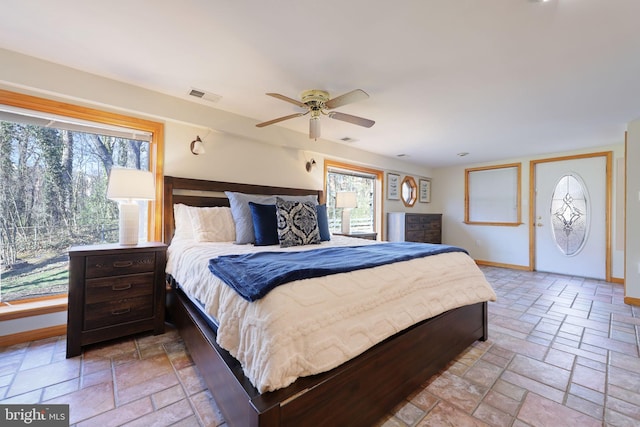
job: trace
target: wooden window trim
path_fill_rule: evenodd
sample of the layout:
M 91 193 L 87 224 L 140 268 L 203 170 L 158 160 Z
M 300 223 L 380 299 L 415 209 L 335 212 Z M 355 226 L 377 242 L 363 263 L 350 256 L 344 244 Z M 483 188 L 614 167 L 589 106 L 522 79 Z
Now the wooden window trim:
M 66 294 L 56 295 L 5 302 L 0 303 L 0 321 L 3 321 L 52 313 L 67 310 L 67 298 Z
M 374 229 L 378 234 L 378 236 L 384 236 L 384 231 L 380 225 L 381 223 L 384 224 L 383 218 L 384 208 L 383 204 L 385 199 L 382 196 L 383 189 L 385 184 L 384 179 L 384 171 L 363 166 L 326 159 L 324 161 L 324 168 L 323 185 L 325 198 L 326 200 L 328 194 L 327 189 L 327 176 L 329 169 L 343 169 L 349 171 L 359 172 L 373 175 L 379 185 L 374 196 L 374 200 L 379 208 L 376 208 L 374 216 Z
M 511 226 L 514 227 L 522 224 L 521 219 L 521 163 L 512 163 L 506 164 L 465 169 L 465 210 L 464 223 L 471 225 Z M 516 196 L 516 220 L 514 221 L 503 222 L 497 221 L 474 221 L 470 220 L 470 209 L 469 178 L 471 173 L 481 171 L 503 169 L 507 169 L 510 168 L 516 168 L 516 179 L 517 183 Z
M 161 240 L 162 222 L 162 210 L 164 151 L 164 124 L 139 118 L 91 108 L 8 91 L 0 89 L 0 104 L 80 119 L 94 122 L 150 132 L 153 136 L 150 145 L 150 166 L 155 177 L 156 187 L 156 200 L 151 203 L 149 223 L 149 240 Z
M 148 229 L 149 241 L 162 241 L 162 212 L 164 153 L 164 124 L 162 123 L 125 115 L 38 97 L 0 89 L 0 104 L 31 110 L 127 128 L 144 131 L 151 133 L 150 150 L 150 167 L 155 177 L 155 183 L 156 199 L 150 203 Z M 0 308 L 0 320 L 8 320 L 5 316 L 25 317 L 59 311 L 66 310 L 66 294 L 49 297 L 51 301 L 44 300 L 36 304 L 33 302 L 40 299 L 19 300 L 10 302 L 12 309 L 3 304 Z M 64 310 L 61 301 L 51 302 L 57 299 L 64 298 Z

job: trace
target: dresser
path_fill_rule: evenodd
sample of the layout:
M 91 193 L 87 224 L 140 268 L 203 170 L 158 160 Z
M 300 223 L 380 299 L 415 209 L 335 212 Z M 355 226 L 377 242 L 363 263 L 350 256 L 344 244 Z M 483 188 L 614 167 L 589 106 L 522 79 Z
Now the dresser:
M 428 214 L 397 212 L 389 212 L 387 218 L 387 241 L 398 242 L 404 241 L 441 244 L 442 214 Z
M 156 335 L 164 332 L 165 283 L 164 272 L 166 260 L 166 245 L 157 241 L 130 246 L 122 246 L 118 244 L 110 244 L 72 247 L 69 251 L 69 281 L 67 335 L 67 358 L 79 355 L 82 346 L 145 331 L 153 331 Z

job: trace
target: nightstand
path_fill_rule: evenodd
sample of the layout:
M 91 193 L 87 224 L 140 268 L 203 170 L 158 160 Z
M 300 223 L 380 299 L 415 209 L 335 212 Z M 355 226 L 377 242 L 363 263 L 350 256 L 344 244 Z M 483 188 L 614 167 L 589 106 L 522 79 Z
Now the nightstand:
M 71 247 L 69 251 L 69 280 L 67 336 L 67 358 L 80 355 L 82 346 L 145 331 L 153 330 L 154 334 L 164 333 L 165 281 L 166 244 L 157 242 L 149 242 L 131 246 L 122 246 L 118 244 L 109 244 Z
M 353 232 L 355 233 L 350 233 L 346 234 L 342 233 L 333 233 L 334 235 L 338 235 L 350 237 L 361 238 L 371 240 L 377 240 L 377 233 L 375 232 Z

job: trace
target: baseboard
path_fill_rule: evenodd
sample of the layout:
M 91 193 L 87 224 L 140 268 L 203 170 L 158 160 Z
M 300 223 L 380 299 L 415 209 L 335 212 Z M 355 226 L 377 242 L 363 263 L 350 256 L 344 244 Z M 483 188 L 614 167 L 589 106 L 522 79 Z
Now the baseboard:
M 610 282 L 612 283 L 624 285 L 624 282 L 625 284 L 624 278 L 621 278 L 611 277 Z
M 475 260 L 476 264 L 479 265 L 495 267 L 514 269 L 518 270 L 527 271 L 532 271 L 529 266 L 513 265 L 514 264 L 499 263 L 488 261 L 479 260 Z
M 8 346 L 31 341 L 47 338 L 63 335 L 66 335 L 67 325 L 63 324 L 44 328 L 26 331 L 9 335 L 0 336 L 0 347 L 4 346 Z
M 628 297 L 624 297 L 624 303 L 627 304 L 636 306 L 640 306 L 640 298 Z

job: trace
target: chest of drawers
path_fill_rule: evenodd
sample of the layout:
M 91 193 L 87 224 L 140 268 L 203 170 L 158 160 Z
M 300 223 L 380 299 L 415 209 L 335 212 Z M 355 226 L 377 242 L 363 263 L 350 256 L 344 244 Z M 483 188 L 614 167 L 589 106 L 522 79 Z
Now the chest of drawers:
M 69 251 L 69 279 L 67 341 L 67 357 L 72 357 L 80 354 L 82 346 L 120 337 L 139 332 L 153 330 L 156 335 L 164 332 L 164 301 L 165 295 L 164 272 L 166 257 L 166 244 L 151 242 L 128 247 L 114 244 L 72 247 Z
M 441 244 L 442 214 L 425 214 L 397 212 L 388 212 L 387 231 L 387 239 L 390 241 L 403 241 Z

